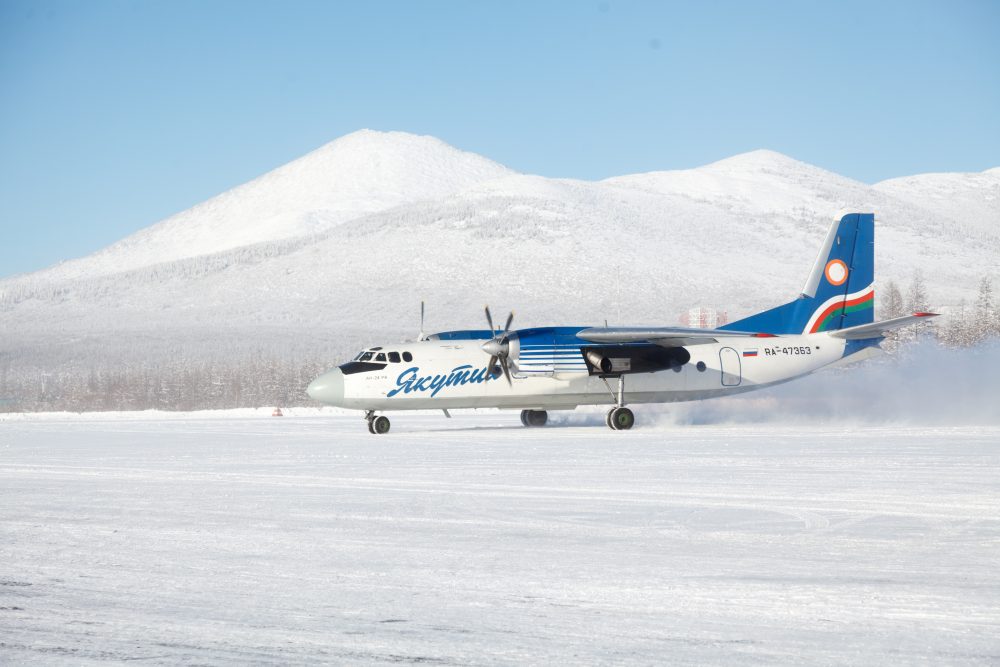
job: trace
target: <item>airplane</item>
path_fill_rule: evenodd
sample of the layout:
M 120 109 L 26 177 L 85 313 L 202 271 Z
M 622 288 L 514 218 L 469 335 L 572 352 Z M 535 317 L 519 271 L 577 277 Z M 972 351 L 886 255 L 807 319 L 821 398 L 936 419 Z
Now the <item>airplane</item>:
M 888 331 L 934 317 L 936 313 L 920 312 L 879 322 L 874 321 L 874 213 L 849 213 L 832 224 L 801 293 L 794 300 L 717 328 L 563 326 L 511 329 L 513 312 L 501 328 L 495 327 L 488 305 L 484 311 L 489 329 L 449 331 L 424 335 L 421 303 L 421 333 L 415 342 L 374 346 L 361 351 L 352 360 L 322 374 L 307 386 L 309 397 L 326 405 L 363 410 L 371 434 L 387 434 L 391 421 L 377 411 L 440 409 L 450 418 L 449 409 L 484 408 L 521 409 L 521 423 L 527 427 L 545 426 L 548 410 L 571 410 L 583 405 L 610 405 L 605 424 L 613 430 L 629 430 L 636 420 L 628 405 L 699 400 L 771 387 L 827 367 L 872 356 Z

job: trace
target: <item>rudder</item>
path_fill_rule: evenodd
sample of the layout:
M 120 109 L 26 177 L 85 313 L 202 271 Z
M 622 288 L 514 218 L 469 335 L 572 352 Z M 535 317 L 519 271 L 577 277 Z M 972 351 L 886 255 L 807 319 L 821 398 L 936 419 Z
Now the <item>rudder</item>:
M 842 217 L 825 262 L 820 270 L 818 261 L 806 287 L 816 284 L 813 300 L 818 303 L 801 333 L 811 333 L 834 330 L 871 323 L 874 319 L 874 214 L 851 214 Z M 816 272 L 821 274 L 817 279 Z

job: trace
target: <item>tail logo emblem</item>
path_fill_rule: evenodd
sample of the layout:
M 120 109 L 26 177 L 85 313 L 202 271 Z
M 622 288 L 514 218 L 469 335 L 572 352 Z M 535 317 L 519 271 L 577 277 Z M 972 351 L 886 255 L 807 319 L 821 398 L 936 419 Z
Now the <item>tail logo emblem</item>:
M 833 259 L 828 262 L 825 268 L 825 276 L 829 283 L 835 286 L 840 286 L 846 281 L 849 273 L 846 265 L 841 259 Z

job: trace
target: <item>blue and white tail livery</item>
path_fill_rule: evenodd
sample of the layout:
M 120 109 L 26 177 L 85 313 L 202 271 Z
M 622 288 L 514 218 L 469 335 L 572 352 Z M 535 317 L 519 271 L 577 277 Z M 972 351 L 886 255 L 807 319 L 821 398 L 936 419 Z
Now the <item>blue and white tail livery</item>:
M 847 214 L 831 227 L 807 281 L 798 298 L 788 303 L 721 327 L 724 331 L 755 331 L 779 335 L 792 334 L 811 334 L 872 323 L 874 319 L 874 214 Z
M 628 405 L 697 400 L 760 389 L 800 377 L 877 347 L 886 332 L 935 315 L 924 312 L 875 323 L 874 317 L 874 214 L 852 212 L 833 224 L 798 298 L 714 330 L 672 327 L 609 327 L 563 326 L 511 329 L 512 313 L 502 328 L 495 327 L 488 307 L 484 310 L 489 328 L 421 334 L 417 341 L 374 346 L 361 351 L 354 359 L 317 377 L 306 389 L 311 398 L 325 404 L 363 410 L 371 433 L 388 433 L 389 419 L 377 412 L 423 409 L 492 408 L 520 409 L 522 425 L 544 426 L 548 410 L 573 409 L 581 405 L 610 405 L 606 425 L 615 430 L 631 429 L 636 419 Z

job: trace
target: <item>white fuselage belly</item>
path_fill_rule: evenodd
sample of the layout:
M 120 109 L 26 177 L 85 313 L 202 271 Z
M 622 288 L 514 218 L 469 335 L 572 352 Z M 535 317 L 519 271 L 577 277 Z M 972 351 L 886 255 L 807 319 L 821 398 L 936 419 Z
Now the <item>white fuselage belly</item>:
M 513 382 L 510 386 L 503 377 L 487 379 L 484 369 L 487 361 L 481 348 L 482 340 L 448 341 L 433 340 L 407 344 L 406 349 L 413 354 L 413 362 L 390 363 L 382 370 L 345 375 L 342 407 L 370 410 L 407 410 L 487 407 L 529 409 L 570 409 L 580 405 L 614 404 L 617 378 L 604 379 L 581 370 L 546 373 L 522 373 L 515 369 Z M 721 339 L 716 343 L 689 346 L 691 361 L 679 369 L 625 375 L 626 404 L 689 401 L 748 391 L 793 379 L 840 360 L 845 350 L 845 341 L 822 333 L 796 336 Z

